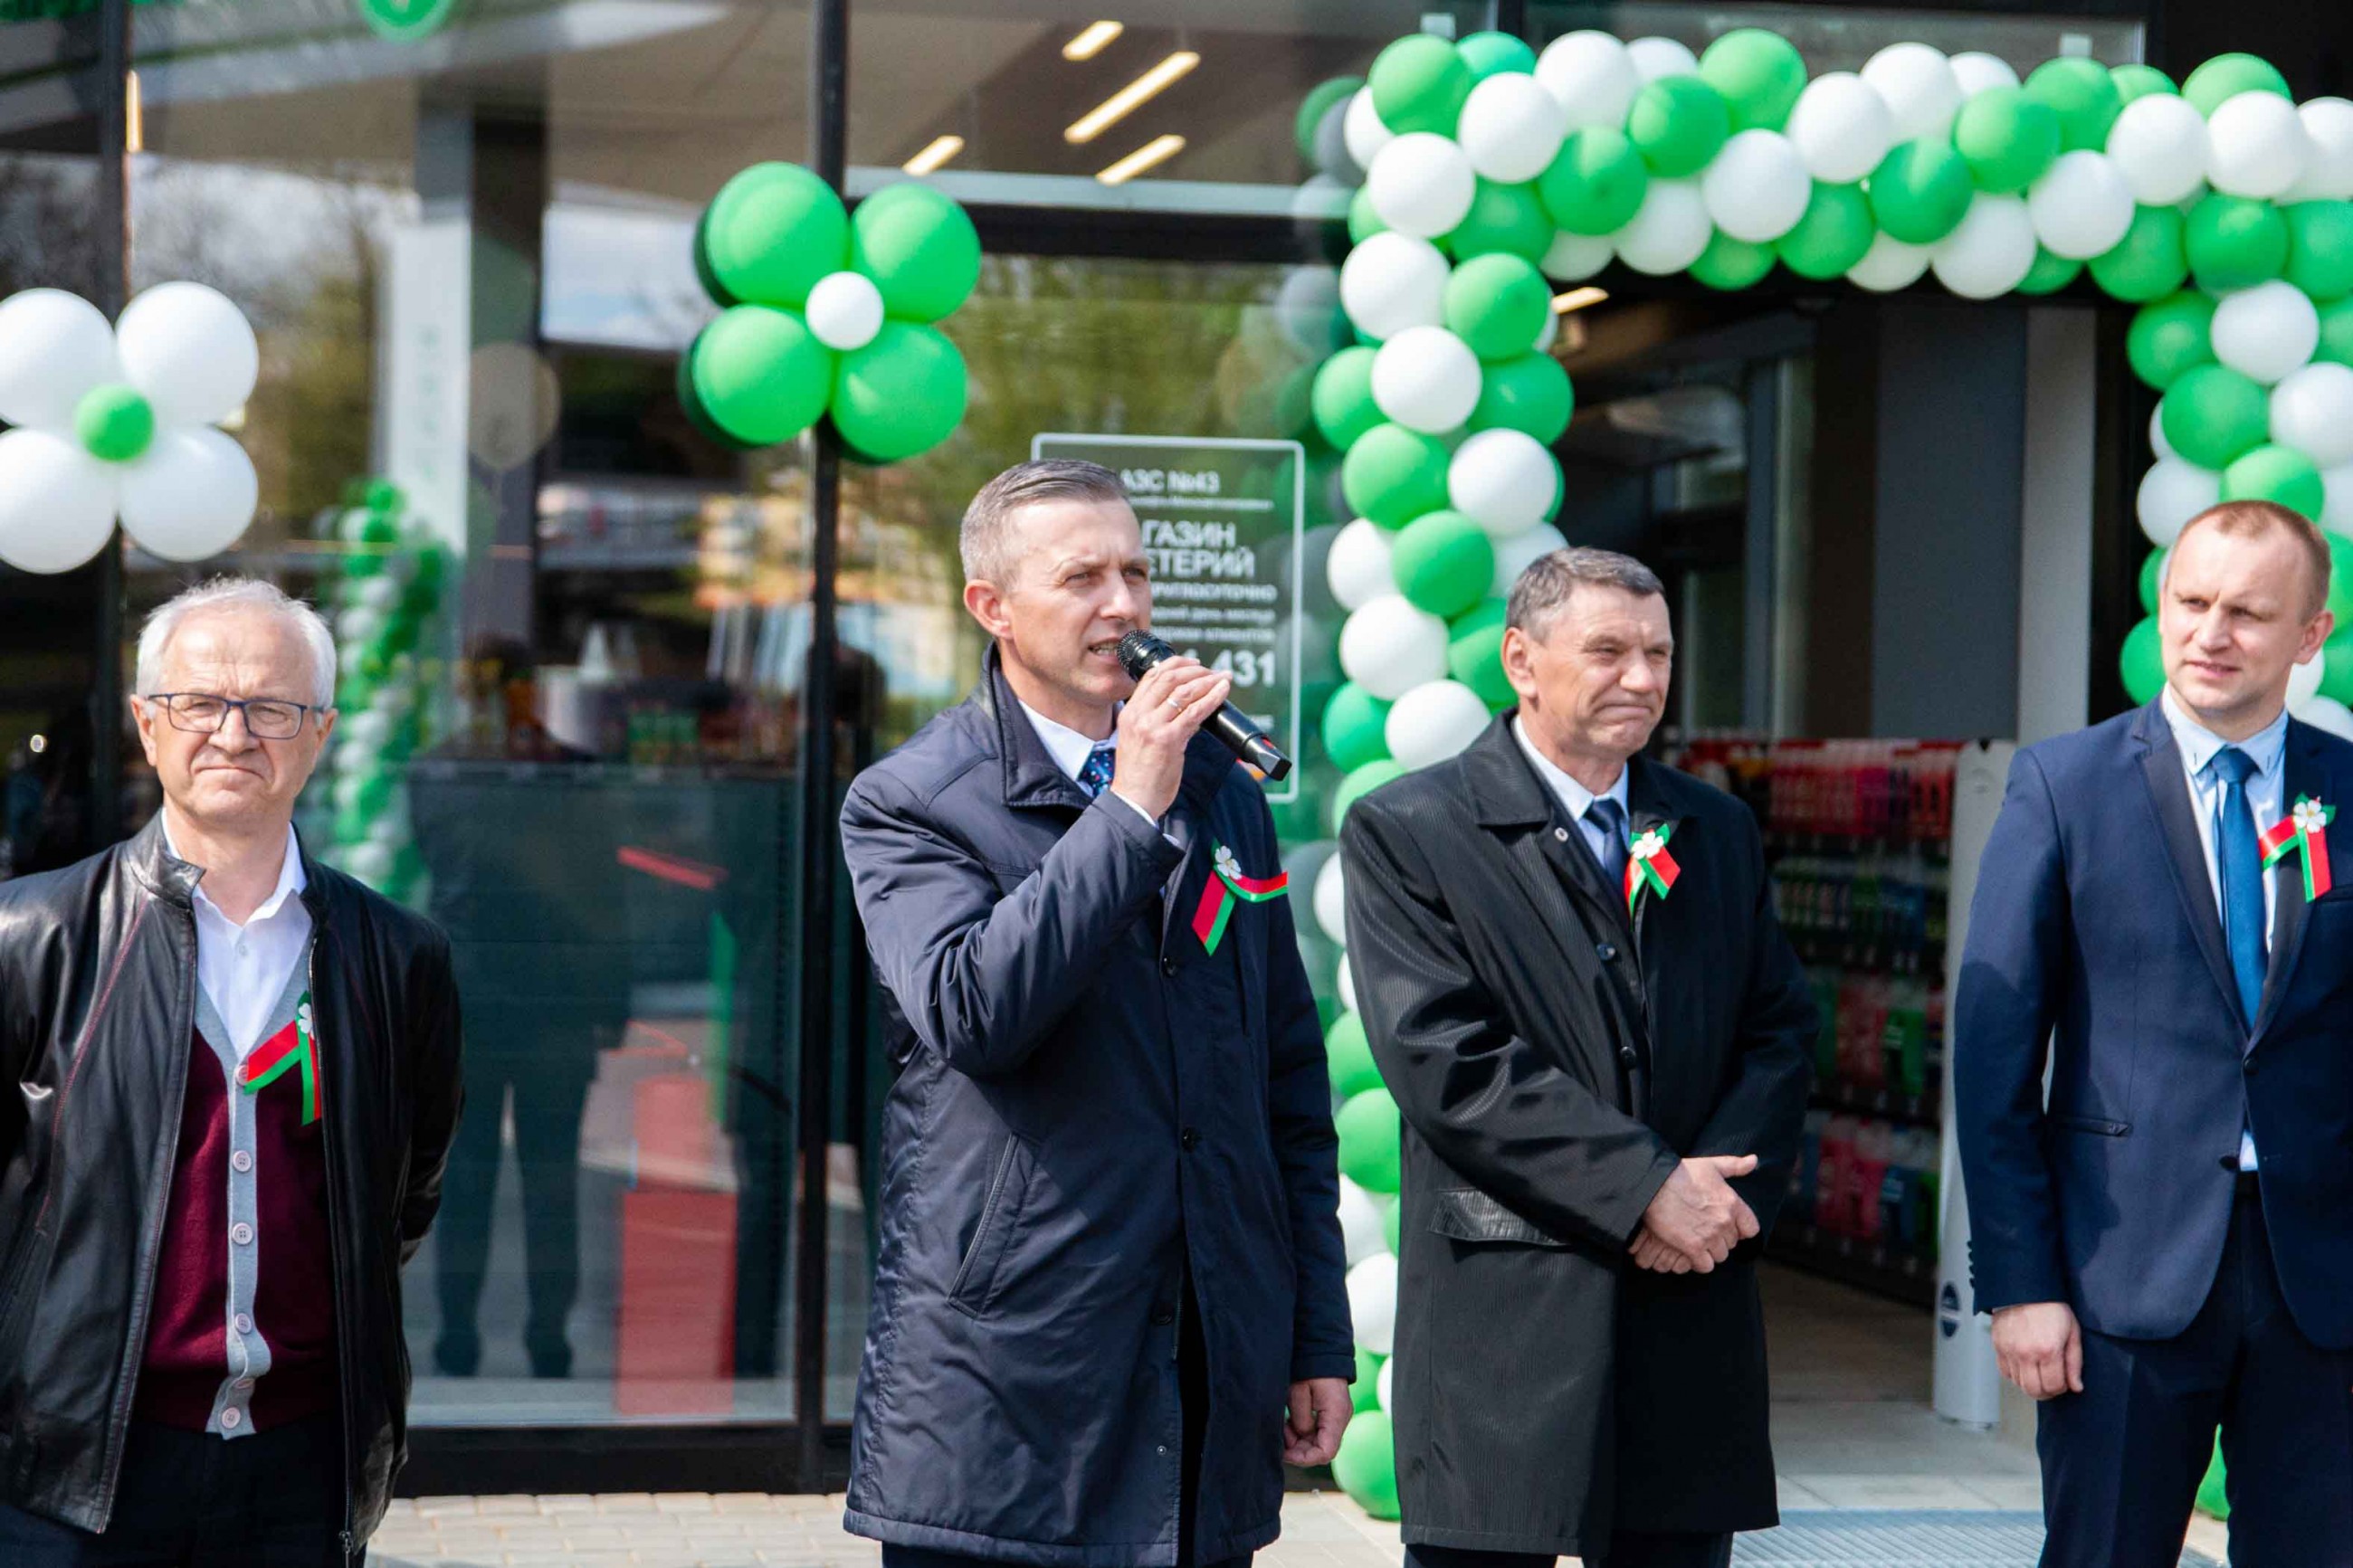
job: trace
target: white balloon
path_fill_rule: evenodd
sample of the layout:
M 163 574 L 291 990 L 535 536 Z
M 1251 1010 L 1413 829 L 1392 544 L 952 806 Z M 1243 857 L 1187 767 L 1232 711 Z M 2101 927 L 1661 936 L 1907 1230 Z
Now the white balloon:
M 1346 153 L 1358 170 L 1368 170 L 1373 161 L 1396 135 L 1379 120 L 1369 87 L 1358 89 L 1350 99 L 1344 118 L 1344 137 Z
M 2324 471 L 2353 463 L 2353 368 L 2331 362 L 2316 362 L 2292 372 L 2274 386 L 2270 396 L 2270 432 L 2273 442 L 2298 450 Z
M 1377 156 L 1367 171 L 1366 191 L 1374 212 L 1391 230 L 1428 239 L 1444 235 L 1459 225 L 1468 213 L 1476 193 L 1476 174 L 1462 149 L 1450 139 L 1431 132 L 1414 132 L 1396 137 Z
M 2218 361 L 2263 384 L 2274 384 L 2310 361 L 2318 345 L 2320 326 L 2317 310 L 2306 294 L 2284 280 L 2274 279 L 2224 297 L 2216 309 L 2210 334 Z
M 1318 926 L 1330 940 L 1345 947 L 1346 936 L 1345 919 L 1345 876 L 1341 856 L 1334 855 L 1327 859 L 1315 876 L 1312 903 Z
M 2137 515 L 2145 536 L 2158 548 L 2169 548 L 2189 520 L 2220 502 L 2221 474 L 2170 457 L 2156 462 L 2143 477 L 2137 493 Z
M 1450 679 L 1430 681 L 1411 689 L 1395 702 L 1385 723 L 1385 737 L 1393 759 L 1408 770 L 1423 768 L 1458 754 L 1483 734 L 1492 718 L 1482 700 L 1469 686 Z
M 1541 353 L 1548 353 L 1556 338 L 1559 329 L 1559 314 L 1555 311 L 1546 311 L 1543 318 L 1531 347 L 1531 352 Z
M 227 297 L 200 283 L 170 282 L 144 290 L 124 309 L 117 328 L 118 347 L 126 380 L 152 402 L 159 426 L 216 424 L 233 415 L 251 396 L 259 374 L 259 347 L 252 327 Z
M 2151 447 L 2156 457 L 2161 459 L 2178 458 L 2178 453 L 2163 434 L 2161 407 L 2152 409 L 2148 430 Z
M 1388 340 L 1376 353 L 1370 378 L 1371 394 L 1377 407 L 1389 420 L 1427 434 L 1443 435 L 1461 427 L 1476 405 L 1481 393 L 1482 374 L 1477 356 L 1463 341 L 1443 326 L 1418 326 L 1406 329 Z
M 1342 626 L 1338 657 L 1344 672 L 1375 697 L 1392 701 L 1421 684 L 1445 676 L 1449 636 L 1446 621 L 1409 603 L 1402 595 L 1392 594 L 1375 598 L 1352 613 Z
M 2333 96 L 2310 100 L 2299 106 L 2298 112 L 2309 142 L 2310 154 L 2303 174 L 2283 200 L 2290 203 L 2318 199 L 2353 199 L 2353 101 Z
M 121 378 L 113 330 L 100 311 L 81 298 L 59 289 L 44 288 L 23 290 L 0 302 L 0 421 L 64 436 L 72 433 L 79 402 L 93 388 Z
M 1318 173 L 1301 184 L 1293 194 L 1288 204 L 1292 218 L 1303 223 L 1343 222 L 1346 218 L 1355 185 L 1361 184 L 1363 176 L 1358 171 L 1355 182 L 1345 184 L 1327 174 Z
M 1394 1369 L 1396 1364 L 1394 1356 L 1384 1359 L 1376 1378 L 1376 1394 L 1380 1409 L 1386 1412 L 1393 1410 Z
M 810 289 L 804 312 L 811 333 L 828 348 L 847 353 L 868 345 L 879 332 L 884 320 L 884 302 L 878 288 L 871 280 L 854 271 L 844 270 L 822 277 Z
M 1641 81 L 1645 84 L 1664 77 L 1699 74 L 1698 58 L 1688 47 L 1674 39 L 1660 37 L 1647 37 L 1633 40 L 1627 46 L 1629 57 Z
M 2343 739 L 2353 740 L 2353 710 L 2341 701 L 2333 698 L 2316 696 L 2306 701 L 2294 715 L 2300 721 Z
M 2120 243 L 2132 225 L 2136 209 L 2132 190 L 2116 163 L 2105 153 L 2085 150 L 2064 152 L 2032 186 L 2027 199 L 2032 227 L 2042 247 L 2063 258 L 2084 261 L 2105 253 Z
M 1611 237 L 1619 258 L 1633 269 L 1655 276 L 1668 276 L 1684 271 L 1706 250 L 1715 228 L 1699 182 L 1692 180 L 1652 179 L 1635 217 Z
M 1938 279 L 1953 293 L 1968 299 L 1989 300 L 2011 291 L 2027 276 L 2037 258 L 2037 237 L 2026 201 L 2017 196 L 1978 192 L 1957 229 L 1933 247 L 1932 267 Z
M 1560 530 L 1549 523 L 1539 523 L 1527 531 L 1494 543 L 1495 569 L 1489 590 L 1492 597 L 1505 598 L 1521 574 L 1536 560 L 1555 551 L 1566 548 L 1567 542 Z
M 2319 521 L 2324 528 L 2337 534 L 2353 537 L 2353 465 L 2346 465 L 2323 471 L 2324 493 L 2324 509 Z
M 1474 85 L 1461 111 L 1456 137 L 1476 174 L 1508 184 L 1531 181 L 1546 169 L 1559 151 L 1567 128 L 1561 105 L 1534 76 L 1522 72 L 1501 72 Z
M 1802 217 L 1812 195 L 1813 178 L 1791 140 L 1777 131 L 1757 128 L 1741 131 L 1731 136 L 1702 174 L 1701 186 L 1704 204 L 1715 226 L 1734 238 L 1754 244 L 1768 243 L 1788 234 Z
M 106 545 L 114 528 L 120 470 L 84 451 L 78 442 L 45 430 L 21 428 L 0 434 L 0 560 L 26 573 L 61 574 L 86 563 Z
M 1442 321 L 1444 293 L 1450 272 L 1446 258 L 1430 241 L 1391 230 L 1370 236 L 1350 252 L 1340 271 L 1340 297 L 1350 321 L 1368 336 L 1380 341 L 1415 325 L 1438 325 Z
M 1927 271 L 1932 259 L 1932 248 L 1897 240 L 1883 232 L 1876 234 L 1867 253 L 1846 275 L 1849 279 L 1868 291 L 1891 292 L 1912 286 Z
M 1817 77 L 1803 89 L 1787 121 L 1786 133 L 1813 177 L 1833 184 L 1859 181 L 1877 167 L 1894 145 L 1894 119 L 1880 93 L 1855 73 L 1840 71 Z
M 1367 519 L 1358 518 L 1344 526 L 1334 538 L 1326 561 L 1327 580 L 1335 600 L 1345 609 L 1356 610 L 1376 598 L 1398 591 L 1391 562 L 1396 535 Z
M 2015 69 L 2005 60 L 1994 55 L 1978 51 L 1969 51 L 1952 56 L 1949 64 L 1964 100 L 1995 87 L 2018 87 L 2021 83 Z
M 1873 55 L 1862 69 L 1861 77 L 1880 93 L 1893 114 L 1894 141 L 1898 142 L 1925 137 L 1941 138 L 1948 134 L 1961 101 L 1961 88 L 1950 62 L 1941 52 L 1924 43 L 1907 42 L 1892 45 Z
M 1397 1305 L 1398 1266 L 1396 1257 L 1384 1251 L 1349 1268 L 1345 1277 L 1345 1290 L 1356 1344 L 1377 1355 L 1389 1355 L 1394 1342 Z
M 2316 653 L 2309 661 L 2291 666 L 2286 694 L 2286 704 L 2292 710 L 2299 710 L 2316 699 L 2325 676 L 2326 658 L 2324 654 Z
M 2206 120 L 2189 101 L 2173 94 L 2148 93 L 2126 105 L 2109 132 L 2106 148 L 2137 203 L 2155 206 L 2172 205 L 2189 199 L 2203 187 L 2211 147 Z
M 1344 1008 L 1349 1011 L 1359 1011 L 1353 981 L 1353 974 L 1348 958 L 1344 950 L 1335 967 L 1335 991 Z
M 135 542 L 152 554 L 172 561 L 197 561 L 218 553 L 235 543 L 252 521 L 258 500 L 258 478 L 249 458 L 235 440 L 215 428 L 198 426 L 162 433 L 142 458 L 121 467 L 121 512 L 123 525 Z
M 1584 236 L 1565 229 L 1556 231 L 1545 256 L 1541 258 L 1539 268 L 1546 277 L 1558 281 L 1578 281 L 1595 275 L 1608 266 L 1617 252 L 1609 236 Z
M 1588 29 L 1570 33 L 1551 42 L 1539 56 L 1534 77 L 1563 108 L 1566 127 L 1571 130 L 1593 126 L 1621 129 L 1642 81 L 1625 44 L 1608 33 Z
M 1350 1267 L 1388 1251 L 1384 1213 L 1378 1199 L 1345 1176 L 1340 1177 L 1337 1217 L 1343 1236 L 1345 1262 Z
M 1335 268 L 1318 265 L 1295 267 L 1287 271 L 1277 289 L 1272 307 L 1277 322 L 1286 339 L 1322 356 L 1332 351 L 1341 309 L 1338 273 Z
M 2210 145 L 2208 177 L 2217 191 L 2247 197 L 2270 198 L 2284 195 L 2300 180 L 2313 153 L 2312 144 L 2293 102 L 2268 91 L 2248 90 L 2222 101 L 2207 119 Z
M 1451 507 L 1474 520 L 1493 539 L 1511 539 L 1545 521 L 1560 497 L 1561 474 L 1548 448 L 1523 431 L 1494 428 L 1472 435 L 1454 453 L 1449 467 L 1448 488 Z

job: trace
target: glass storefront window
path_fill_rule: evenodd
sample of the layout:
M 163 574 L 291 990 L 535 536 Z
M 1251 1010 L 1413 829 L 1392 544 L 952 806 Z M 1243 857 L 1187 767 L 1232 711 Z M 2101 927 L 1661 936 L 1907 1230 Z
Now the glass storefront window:
M 1573 30 L 1599 29 L 1627 39 L 1647 37 L 1671 37 L 1699 53 L 1711 40 L 1741 27 L 1760 27 L 1782 35 L 1801 52 L 1810 75 L 1857 69 L 1880 49 L 1899 42 L 1926 42 L 1948 54 L 1981 51 L 2003 59 L 2022 76 L 2048 59 L 2069 56 L 2091 58 L 2111 66 L 2143 59 L 2145 27 L 2136 19 L 2061 15 L 1964 13 L 1809 5 L 1679 5 L 1652 0 L 1626 4 L 1596 4 L 1584 0 L 1534 0 L 1527 7 L 1529 36 L 1537 47 Z

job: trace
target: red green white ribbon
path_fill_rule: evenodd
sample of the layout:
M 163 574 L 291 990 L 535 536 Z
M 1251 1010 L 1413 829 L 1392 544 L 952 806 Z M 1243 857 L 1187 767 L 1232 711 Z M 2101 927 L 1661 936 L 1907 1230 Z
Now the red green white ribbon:
M 2259 839 L 2266 869 L 2291 855 L 2300 854 L 2306 899 L 2312 900 L 2327 893 L 2333 886 L 2325 829 L 2335 815 L 2335 807 L 2305 795 L 2297 799 L 2288 816 L 2263 832 Z
M 300 1000 L 294 1023 L 258 1047 L 247 1059 L 239 1072 L 240 1086 L 247 1094 L 255 1094 L 291 1070 L 299 1068 L 303 1095 L 303 1126 L 316 1121 L 320 1114 L 320 1073 L 311 998 L 307 991 Z
M 1288 873 L 1279 872 L 1271 878 L 1252 878 L 1244 876 L 1231 849 L 1217 843 L 1213 858 L 1214 873 L 1205 886 L 1192 920 L 1192 928 L 1208 953 L 1214 953 L 1222 939 L 1238 901 L 1263 902 L 1283 893 L 1289 886 Z
M 1661 898 L 1667 896 L 1680 875 L 1680 867 L 1666 847 L 1674 825 L 1667 822 L 1650 828 L 1630 839 L 1624 891 L 1630 914 L 1633 910 L 1645 887 Z

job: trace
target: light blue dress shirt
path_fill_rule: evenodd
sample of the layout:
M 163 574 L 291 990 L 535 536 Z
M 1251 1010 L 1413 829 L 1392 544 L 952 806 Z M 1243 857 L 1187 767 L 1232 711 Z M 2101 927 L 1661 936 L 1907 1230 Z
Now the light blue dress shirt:
M 1605 867 L 1612 863 L 1602 828 L 1586 817 L 1587 810 L 1598 797 L 1614 800 L 1627 822 L 1632 821 L 1628 805 L 1629 770 L 1622 765 L 1611 784 L 1598 795 L 1557 766 L 1529 740 L 1518 718 L 1514 717 L 1511 725 L 1514 735 L 1545 783 L 1560 802 L 1583 836 L 1597 862 Z M 1617 847 L 1621 854 L 1626 846 Z

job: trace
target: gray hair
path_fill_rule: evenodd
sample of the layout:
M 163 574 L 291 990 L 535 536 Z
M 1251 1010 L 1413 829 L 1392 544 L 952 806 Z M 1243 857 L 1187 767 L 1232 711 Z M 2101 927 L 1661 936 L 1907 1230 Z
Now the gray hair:
M 134 692 L 142 696 L 156 691 L 171 641 L 190 616 L 253 610 L 279 617 L 300 635 L 311 657 L 313 675 L 311 700 L 320 707 L 332 706 L 336 680 L 337 653 L 332 633 L 316 609 L 267 582 L 252 578 L 221 576 L 188 589 L 156 608 L 144 620 L 137 644 Z
M 966 581 L 986 581 L 1006 586 L 1015 564 L 1008 544 L 1008 523 L 1019 509 L 1044 502 L 1071 500 L 1126 504 L 1130 500 L 1118 475 L 1102 465 L 1077 459 L 1049 459 L 1019 463 L 999 473 L 977 492 L 963 516 L 958 543 Z
M 1581 584 L 1616 589 L 1639 597 L 1663 596 L 1663 584 L 1653 571 L 1633 557 L 1607 550 L 1572 546 L 1547 552 L 1528 564 L 1512 586 L 1507 604 L 1506 625 L 1540 640 L 1548 635 L 1551 623 Z

